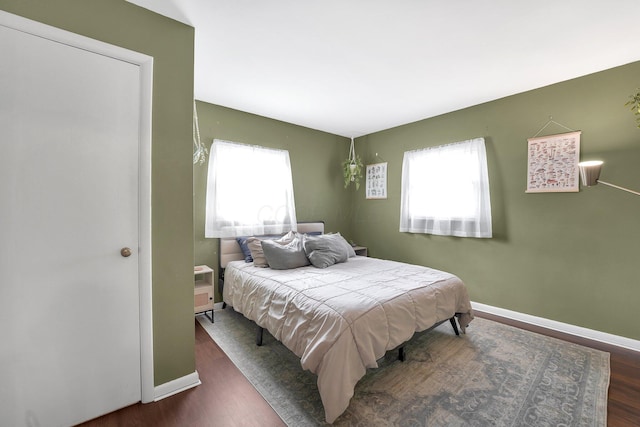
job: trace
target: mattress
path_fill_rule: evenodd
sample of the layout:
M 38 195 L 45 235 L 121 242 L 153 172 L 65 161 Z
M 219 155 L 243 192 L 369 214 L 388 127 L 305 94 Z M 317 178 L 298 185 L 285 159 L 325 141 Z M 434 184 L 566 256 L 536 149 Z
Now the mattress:
M 287 270 L 275 270 L 257 267 L 243 261 L 232 261 L 226 267 L 223 300 L 234 309 L 267 330 L 300 358 L 302 367 L 318 375 L 317 383 L 325 411 L 326 421 L 330 423 L 346 410 L 357 382 L 365 375 L 367 368 L 377 368 L 377 361 L 388 351 L 396 348 L 411 338 L 414 333 L 431 327 L 456 315 L 461 329 L 465 330 L 473 315 L 466 287 L 456 275 L 426 267 L 373 258 L 359 256 L 323 269 L 310 266 Z

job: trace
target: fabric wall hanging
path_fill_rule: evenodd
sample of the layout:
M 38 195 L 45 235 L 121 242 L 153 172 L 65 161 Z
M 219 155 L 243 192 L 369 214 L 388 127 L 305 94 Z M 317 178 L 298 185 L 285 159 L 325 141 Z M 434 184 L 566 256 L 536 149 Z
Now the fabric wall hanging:
M 580 142 L 581 130 L 567 133 L 528 138 L 528 147 L 527 193 L 554 192 L 579 192 L 579 170 L 578 166 L 580 154 Z
M 387 199 L 387 162 L 367 165 L 366 170 L 366 199 Z

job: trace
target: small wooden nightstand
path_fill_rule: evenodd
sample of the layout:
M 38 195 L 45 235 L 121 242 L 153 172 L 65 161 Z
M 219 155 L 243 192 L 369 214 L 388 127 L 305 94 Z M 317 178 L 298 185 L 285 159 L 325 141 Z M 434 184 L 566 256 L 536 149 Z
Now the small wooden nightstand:
M 194 314 L 204 313 L 207 318 L 213 323 L 213 307 L 214 303 L 213 299 L 214 295 L 213 280 L 213 276 L 214 270 L 205 265 L 194 266 L 194 276 L 195 280 L 194 287 Z M 206 313 L 211 310 L 211 317 Z
M 355 250 L 356 255 L 361 256 L 368 256 L 368 249 L 367 247 L 359 246 L 353 246 L 354 252 Z

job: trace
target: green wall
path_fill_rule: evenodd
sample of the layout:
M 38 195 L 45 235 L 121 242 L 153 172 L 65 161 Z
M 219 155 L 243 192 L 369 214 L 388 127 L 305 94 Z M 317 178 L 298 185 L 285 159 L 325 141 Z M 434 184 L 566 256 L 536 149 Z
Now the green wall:
M 584 189 L 576 193 L 547 193 L 525 194 L 527 167 L 527 138 L 533 137 L 550 119 L 581 132 L 581 159 L 600 159 L 604 161 L 602 180 L 640 191 L 640 129 L 635 127 L 635 118 L 624 104 L 640 84 L 640 62 L 620 67 L 369 135 L 356 140 L 356 149 L 366 163 L 388 162 L 388 200 L 366 200 L 362 190 L 355 196 L 352 228 L 356 241 L 369 247 L 369 255 L 431 266 L 457 274 L 467 284 L 472 301 L 639 340 L 640 331 L 634 318 L 640 298 L 640 277 L 638 266 L 640 251 L 640 197 L 601 185 Z M 398 232 L 403 151 L 469 139 L 484 136 L 487 148 L 491 195 L 494 237 L 490 239 L 456 238 Z M 568 132 L 563 128 L 551 123 L 541 135 Z
M 152 138 L 152 214 L 153 264 L 152 269 L 154 360 L 154 376 L 156 386 L 189 374 L 195 371 L 193 303 L 193 233 L 191 116 L 193 93 L 193 59 L 194 29 L 121 0 L 0 0 L 0 9 L 24 17 L 154 57 L 154 73 Z
M 231 109 L 198 101 L 197 107 L 201 140 L 209 149 L 214 139 L 218 139 L 289 150 L 293 179 L 297 221 L 325 221 L 326 232 L 338 231 L 347 237 L 351 238 L 352 198 L 355 190 L 351 186 L 345 190 L 342 175 L 342 162 L 349 154 L 349 139 L 299 126 Z M 206 264 L 218 271 L 218 239 L 204 238 L 205 201 L 207 174 L 207 164 L 194 166 L 194 174 L 195 260 L 196 264 Z M 247 193 L 262 191 L 258 181 L 254 187 L 246 189 Z M 216 301 L 222 301 L 216 286 Z M 238 174 L 242 173 L 242 165 L 238 164 Z M 263 173 L 270 173 L 267 166 Z

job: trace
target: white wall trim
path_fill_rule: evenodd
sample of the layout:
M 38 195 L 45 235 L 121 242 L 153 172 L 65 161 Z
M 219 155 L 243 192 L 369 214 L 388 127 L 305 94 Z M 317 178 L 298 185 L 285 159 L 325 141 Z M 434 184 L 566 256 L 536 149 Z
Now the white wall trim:
M 142 381 L 141 398 L 142 403 L 150 402 L 154 391 L 153 319 L 152 264 L 152 139 L 152 116 L 153 70 L 153 58 L 145 55 L 139 57 L 137 63 L 140 69 L 141 87 L 139 158 L 139 274 L 140 300 L 141 376 Z
M 193 373 L 187 375 L 168 382 L 155 387 L 153 401 L 158 401 L 181 392 L 200 385 L 201 383 L 198 372 L 194 371 Z
M 475 310 L 515 320 L 533 325 L 592 340 L 640 352 L 640 341 L 603 332 L 577 326 L 556 321 L 534 316 L 476 302 L 472 302 L 472 308 Z

